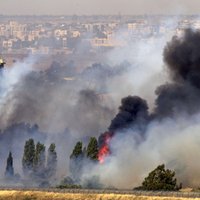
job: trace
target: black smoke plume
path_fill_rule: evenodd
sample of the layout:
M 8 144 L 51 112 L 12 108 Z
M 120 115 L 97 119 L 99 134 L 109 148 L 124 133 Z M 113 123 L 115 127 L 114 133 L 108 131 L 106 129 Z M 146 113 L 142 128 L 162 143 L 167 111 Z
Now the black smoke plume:
M 147 120 L 143 120 L 144 132 L 140 132 L 134 129 L 138 126 L 137 120 L 133 120 L 136 115 L 132 114 L 136 104 L 132 100 L 124 105 L 128 105 L 128 109 L 124 108 L 123 103 L 120 108 L 118 114 L 114 117 L 108 130 L 113 130 L 106 132 L 99 137 L 100 153 L 99 161 L 104 161 L 104 164 L 94 170 L 93 175 L 99 169 L 101 181 L 119 187 L 124 187 L 128 184 L 131 187 L 141 184 L 145 173 L 146 174 L 157 165 L 164 162 L 170 168 L 176 171 L 177 180 L 183 183 L 184 187 L 198 187 L 199 181 L 198 171 L 200 164 L 196 160 L 196 156 L 199 151 L 199 132 L 200 110 L 200 31 L 195 31 L 188 28 L 181 37 L 174 37 L 169 41 L 164 49 L 163 56 L 163 60 L 170 79 L 162 85 L 158 84 L 155 92 L 156 96 L 155 100 L 154 107 L 150 107 L 151 111 L 147 116 Z M 138 106 L 135 113 L 146 110 L 142 106 Z M 137 138 L 141 138 L 140 143 L 137 142 Z M 144 137 L 140 137 L 141 133 L 145 134 Z M 88 172 L 91 178 L 91 169 Z M 146 88 L 150 89 L 148 83 Z
M 178 82 L 186 84 L 185 83 L 187 82 L 195 87 L 200 88 L 200 32 L 198 31 L 194 31 L 190 29 L 186 29 L 184 35 L 182 38 L 175 37 L 172 38 L 172 41 L 168 43 L 164 50 L 164 60 L 168 67 L 172 78 L 176 83 Z
M 101 149 L 106 148 L 108 150 L 104 153 L 106 154 L 110 154 L 109 144 L 111 139 L 115 135 L 116 131 L 121 131 L 123 130 L 131 127 L 138 130 L 141 134 L 142 137 L 145 130 L 146 126 L 149 119 L 148 107 L 147 102 L 143 99 L 137 96 L 129 96 L 124 98 L 121 101 L 121 106 L 119 107 L 119 111 L 118 113 L 111 122 L 111 123 L 108 129 L 109 131 L 104 133 L 100 135 L 98 141 L 100 149 L 100 152 L 105 152 Z M 101 160 L 100 156 L 101 158 L 101 154 L 98 159 Z M 103 157 L 108 156 L 103 154 Z
M 119 108 L 119 112 L 111 122 L 111 123 L 109 127 L 109 131 L 114 131 L 126 128 L 132 124 L 137 124 L 138 128 L 141 124 L 144 124 L 148 118 L 148 106 L 146 101 L 141 98 L 137 96 L 129 96 L 127 97 L 122 99 L 121 101 L 121 105 Z
M 157 88 L 156 92 L 157 98 L 155 102 L 156 106 L 155 111 L 155 115 L 162 117 L 178 115 L 183 113 L 190 114 L 194 114 L 200 110 L 200 105 L 199 101 L 200 97 L 200 32 L 188 29 L 184 31 L 184 35 L 180 38 L 176 36 L 167 44 L 164 50 L 163 56 L 164 61 L 166 64 L 171 78 L 174 83 L 168 83 Z
M 199 101 L 200 97 L 200 93 L 199 89 L 195 88 L 190 85 L 186 84 L 178 84 L 174 83 L 176 84 L 166 84 L 161 86 L 156 89 L 157 98 L 155 102 L 156 106 L 153 115 L 152 113 L 153 119 L 158 119 L 167 117 L 171 117 L 182 114 L 193 114 L 199 111 L 200 107 Z
M 104 146 L 103 142 L 105 135 L 110 134 L 111 139 L 115 133 L 124 129 L 133 128 L 137 128 L 140 134 L 144 134 L 148 123 L 154 120 L 159 120 L 163 119 L 167 117 L 174 117 L 183 114 L 191 115 L 196 113 L 200 111 L 200 31 L 194 31 L 190 29 L 186 29 L 182 37 L 174 36 L 171 41 L 167 43 L 163 53 L 163 59 L 170 75 L 171 83 L 166 83 L 158 87 L 155 92 L 157 96 L 155 103 L 155 108 L 151 114 L 148 113 L 148 107 L 147 102 L 143 99 L 137 96 L 129 96 L 122 99 L 118 114 L 114 118 L 108 128 L 109 132 L 106 132 L 99 137 L 100 146 Z

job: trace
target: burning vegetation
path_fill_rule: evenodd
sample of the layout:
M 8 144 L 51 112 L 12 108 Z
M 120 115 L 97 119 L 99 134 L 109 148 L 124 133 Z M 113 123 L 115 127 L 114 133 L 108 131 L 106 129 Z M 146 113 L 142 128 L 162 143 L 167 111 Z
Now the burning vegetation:
M 147 125 L 153 121 L 158 120 L 169 117 L 173 118 L 177 115 L 181 115 L 183 113 L 190 115 L 198 113 L 200 109 L 200 105 L 199 101 L 200 97 L 200 32 L 187 29 L 183 37 L 181 38 L 174 36 L 170 42 L 168 42 L 164 50 L 163 56 L 170 76 L 173 83 L 167 83 L 158 87 L 156 90 L 157 97 L 155 101 L 155 107 L 153 112 L 151 113 L 148 112 L 148 107 L 147 102 L 143 99 L 137 96 L 129 96 L 122 99 L 118 114 L 115 117 L 112 121 L 108 129 L 111 132 L 107 132 L 100 136 L 100 140 L 103 140 L 102 149 L 103 154 L 110 154 L 109 145 L 110 141 L 113 136 L 116 132 L 121 132 L 125 129 L 133 128 L 139 130 L 140 137 L 145 139 L 145 132 Z
M 100 135 L 99 140 L 99 146 L 98 159 L 101 164 L 105 162 L 106 157 L 112 156 L 112 141 L 118 134 L 121 135 L 126 134 L 127 130 L 131 131 L 137 135 L 135 141 L 138 147 L 146 141 L 148 127 L 155 122 L 162 122 L 166 119 L 174 119 L 182 114 L 191 116 L 199 113 L 200 109 L 199 98 L 200 100 L 200 50 L 199 52 L 200 44 L 200 32 L 187 29 L 183 37 L 173 37 L 171 41 L 166 44 L 163 55 L 165 63 L 171 79 L 170 81 L 158 87 L 155 92 L 157 96 L 155 100 L 155 106 L 152 112 L 148 112 L 148 105 L 145 100 L 137 96 L 129 96 L 122 99 L 118 114 L 114 118 L 111 123 L 106 132 Z
M 64 184 L 75 185 L 81 185 L 92 188 L 110 186 L 121 187 L 121 180 L 123 175 L 124 180 L 129 179 L 130 184 L 142 182 L 141 178 L 152 168 L 162 163 L 178 171 L 178 178 L 187 185 L 199 185 L 194 174 L 190 175 L 190 167 L 196 172 L 198 168 L 190 159 L 195 160 L 194 151 L 198 152 L 199 146 L 198 134 L 199 130 L 200 92 L 200 32 L 188 29 L 182 37 L 175 36 L 164 48 L 163 57 L 169 80 L 155 88 L 155 98 L 154 105 L 149 105 L 149 99 L 132 94 L 122 98 L 120 107 L 117 112 L 102 101 L 96 91 L 88 89 L 88 85 L 95 85 L 98 91 L 105 92 L 105 86 L 111 78 L 119 76 L 127 71 L 130 64 L 124 64 L 113 69 L 100 64 L 93 65 L 77 75 L 70 69 L 70 77 L 76 77 L 71 81 L 59 79 L 63 72 L 63 67 L 60 73 L 53 73 L 55 66 L 44 72 L 31 72 L 23 76 L 13 92 L 13 86 L 3 94 L 7 97 L 0 104 L 6 115 L 0 115 L 0 123 L 3 127 L 0 136 L 0 144 L 6 143 L 9 147 L 8 151 L 2 148 L 2 156 L 12 150 L 8 157 L 5 176 L 14 175 L 13 158 L 21 156 L 23 150 L 22 166 L 24 177 L 35 178 L 41 184 L 43 180 L 51 179 L 56 174 L 57 154 L 54 143 L 49 146 L 47 160 L 45 152 L 45 142 L 55 141 L 58 151 L 58 161 L 60 168 L 64 168 L 63 160 L 68 160 L 67 152 L 72 152 L 68 163 L 69 169 L 67 176 L 63 180 Z M 49 133 L 45 127 L 52 128 L 59 128 L 58 132 Z M 21 144 L 25 142 L 24 150 L 20 144 L 19 151 L 15 151 L 17 141 Z M 181 140 L 190 150 L 185 153 Z M 41 132 L 38 122 L 46 131 Z M 32 126 L 22 120 L 37 124 Z M 176 186 L 173 176 L 170 176 L 174 186 Z M 163 169 L 163 171 L 175 175 L 170 171 Z M 43 96 L 45 90 L 49 95 Z M 111 182 L 113 176 L 117 181 Z M 43 104 L 48 102 L 51 98 L 51 103 Z M 35 146 L 34 141 L 39 141 Z M 65 140 L 70 142 L 66 145 Z M 76 143 L 77 137 L 80 141 Z M 12 101 L 13 97 L 16 101 Z

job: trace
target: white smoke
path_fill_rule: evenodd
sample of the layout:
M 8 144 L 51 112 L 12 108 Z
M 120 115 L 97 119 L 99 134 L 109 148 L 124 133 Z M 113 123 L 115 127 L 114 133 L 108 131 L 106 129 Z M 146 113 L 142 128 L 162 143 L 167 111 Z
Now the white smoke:
M 110 52 L 107 57 L 107 62 L 112 65 L 126 61 L 131 64 L 128 70 L 120 76 L 114 77 L 107 85 L 109 91 L 111 91 L 111 95 L 116 107 L 120 104 L 120 100 L 124 97 L 130 95 L 137 95 L 147 100 L 150 107 L 152 109 L 155 96 L 154 91 L 157 86 L 167 81 L 168 79 L 164 66 L 162 56 L 163 49 L 170 37 L 171 36 L 164 36 L 160 37 L 154 37 L 147 39 L 136 41 L 129 42 L 126 46 L 116 49 Z M 120 38 L 120 40 L 128 40 L 125 38 Z
M 198 160 L 200 149 L 200 139 L 199 135 L 200 125 L 200 116 L 199 114 L 192 117 L 184 116 L 180 116 L 175 119 L 167 119 L 160 122 L 156 121 L 152 122 L 148 127 L 148 130 L 146 134 L 146 138 L 142 143 L 138 144 L 137 135 L 138 133 L 130 129 L 125 132 L 116 134 L 112 140 L 110 146 L 112 154 L 108 157 L 103 164 L 94 166 L 93 168 L 88 170 L 86 169 L 83 177 L 84 179 L 98 175 L 101 183 L 103 183 L 108 187 L 112 186 L 118 188 L 131 189 L 141 185 L 143 180 L 148 174 L 151 171 L 161 164 L 166 164 L 166 167 L 175 170 L 177 179 L 179 183 L 183 183 L 183 186 L 198 187 L 200 177 L 198 174 L 200 163 Z
M 18 62 L 14 63 L 14 65 L 9 68 L 6 68 L 2 69 L 0 76 L 0 111 L 1 125 L 5 126 L 8 125 L 7 123 L 12 115 L 16 105 L 15 106 L 16 100 L 14 94 L 15 93 L 15 89 L 22 79 L 32 71 L 34 63 L 36 62 L 36 57 L 28 57 L 22 62 Z

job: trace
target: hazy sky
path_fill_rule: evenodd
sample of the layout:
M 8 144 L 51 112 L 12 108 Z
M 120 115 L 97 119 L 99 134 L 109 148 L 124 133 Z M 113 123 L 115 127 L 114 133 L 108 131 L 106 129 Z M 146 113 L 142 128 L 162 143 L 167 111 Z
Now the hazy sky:
M 126 14 L 200 14 L 200 0 L 0 0 L 1 14 L 52 14 L 58 15 L 85 14 L 91 15 L 89 14 L 119 14 L 117 13 Z

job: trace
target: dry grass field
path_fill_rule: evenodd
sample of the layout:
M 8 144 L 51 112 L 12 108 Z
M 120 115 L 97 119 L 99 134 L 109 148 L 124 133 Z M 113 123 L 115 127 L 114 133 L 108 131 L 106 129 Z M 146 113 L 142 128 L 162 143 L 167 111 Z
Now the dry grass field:
M 90 194 L 70 193 L 59 193 L 49 192 L 29 191 L 18 191 L 13 190 L 9 191 L 0 191 L 0 200 L 190 200 L 194 198 L 190 198 L 170 197 L 156 197 L 150 196 L 152 197 L 142 196 L 129 195 L 121 194 Z M 195 200 L 200 200 L 200 198 L 195 198 Z

